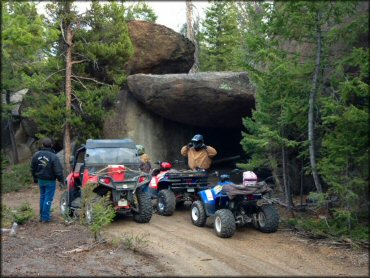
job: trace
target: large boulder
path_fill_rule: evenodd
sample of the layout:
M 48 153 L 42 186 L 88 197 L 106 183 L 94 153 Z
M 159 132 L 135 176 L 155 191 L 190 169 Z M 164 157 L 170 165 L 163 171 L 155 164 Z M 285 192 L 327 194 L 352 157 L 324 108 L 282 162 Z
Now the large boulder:
M 220 127 L 228 127 L 233 128 L 242 126 L 242 117 L 251 116 L 251 111 L 254 106 L 254 100 L 255 92 L 250 83 L 248 76 L 246 72 L 202 72 L 204 73 L 188 74 L 148 75 L 142 74 L 132 75 L 128 77 L 128 85 L 130 93 L 137 99 L 144 104 L 147 109 L 168 119 L 182 123 L 195 126 Z
M 129 74 L 144 73 L 160 74 L 175 73 L 188 73 L 194 62 L 194 52 L 195 48 L 192 42 L 182 35 L 162 25 L 144 21 L 130 21 L 128 24 L 129 34 L 135 50 L 133 57 L 125 64 L 125 68 Z
M 11 112 L 12 116 L 18 117 L 19 115 L 19 109 L 21 104 L 23 100 L 25 95 L 28 93 L 28 89 L 23 89 L 16 92 L 10 94 L 9 99 L 9 104 L 11 104 L 13 105 L 12 110 Z M 5 94 L 2 94 L 2 103 L 5 104 L 7 103 Z

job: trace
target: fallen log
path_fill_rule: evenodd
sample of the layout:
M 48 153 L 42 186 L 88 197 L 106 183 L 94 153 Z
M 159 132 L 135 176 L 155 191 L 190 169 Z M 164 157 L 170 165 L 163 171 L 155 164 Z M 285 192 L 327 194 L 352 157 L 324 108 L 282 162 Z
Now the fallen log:
M 11 230 L 12 229 L 2 228 L 1 229 L 1 234 L 5 233 L 9 233 Z
M 100 244 L 106 243 L 106 240 L 102 240 L 102 241 L 95 242 L 91 244 L 87 245 L 83 245 L 71 250 L 65 251 L 61 253 L 65 254 L 70 254 L 83 252 L 91 250 L 94 247 Z

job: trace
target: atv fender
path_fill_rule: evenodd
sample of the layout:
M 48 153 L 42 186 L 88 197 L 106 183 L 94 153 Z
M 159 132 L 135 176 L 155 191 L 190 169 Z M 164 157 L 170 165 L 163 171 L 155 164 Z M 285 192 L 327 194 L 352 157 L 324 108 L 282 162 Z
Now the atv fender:
M 215 214 L 216 210 L 216 202 L 213 194 L 211 190 L 212 189 L 208 189 L 206 190 L 205 190 L 198 192 L 198 196 L 199 195 L 204 207 L 207 217 Z

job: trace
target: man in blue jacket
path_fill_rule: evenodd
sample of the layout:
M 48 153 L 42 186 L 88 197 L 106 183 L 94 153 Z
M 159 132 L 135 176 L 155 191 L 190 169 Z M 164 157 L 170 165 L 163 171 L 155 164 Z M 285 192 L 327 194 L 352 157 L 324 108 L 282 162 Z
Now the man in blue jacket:
M 55 192 L 56 188 L 56 179 L 62 184 L 64 179 L 63 173 L 63 169 L 59 160 L 52 148 L 52 141 L 48 138 L 44 138 L 42 141 L 42 146 L 41 150 L 35 153 L 32 159 L 31 166 L 31 170 L 34 182 L 39 184 L 40 190 L 40 222 L 47 223 L 51 221 L 51 210 Z

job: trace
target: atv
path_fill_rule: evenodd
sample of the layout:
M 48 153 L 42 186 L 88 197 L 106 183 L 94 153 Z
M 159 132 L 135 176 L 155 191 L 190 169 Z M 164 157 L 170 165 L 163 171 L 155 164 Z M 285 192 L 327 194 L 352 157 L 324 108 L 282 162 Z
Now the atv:
M 111 139 L 99 140 L 88 139 L 85 145 L 77 149 L 71 160 L 72 167 L 72 172 L 67 176 L 66 181 L 67 189 L 62 195 L 60 201 L 60 211 L 63 216 L 79 216 L 83 206 L 86 211 L 82 211 L 85 214 L 88 225 L 94 221 L 94 217 L 91 203 L 82 206 L 83 194 L 83 188 L 89 186 L 93 186 L 93 191 L 96 195 L 92 200 L 97 201 L 103 196 L 110 194 L 110 203 L 114 208 L 117 214 L 122 214 L 133 215 L 135 221 L 139 223 L 145 223 L 149 222 L 152 216 L 152 206 L 150 196 L 146 191 L 151 176 L 138 170 L 140 161 L 137 152 L 135 143 L 130 139 L 115 140 Z
M 252 181 L 243 181 L 243 184 L 235 184 L 230 181 L 230 176 L 226 174 L 220 176 L 218 184 L 211 189 L 204 190 L 199 192 L 200 199 L 192 203 L 191 208 L 191 220 L 194 225 L 200 227 L 204 226 L 208 217 L 214 217 L 214 228 L 216 235 L 222 238 L 228 238 L 233 236 L 237 226 L 243 226 L 250 223 L 262 232 L 268 233 L 277 232 L 279 221 L 279 215 L 275 206 L 273 205 L 274 201 L 270 196 L 272 189 L 264 182 L 257 182 L 257 177 Z
M 198 192 L 209 188 L 208 181 L 208 174 L 203 170 L 199 169 L 194 171 L 192 170 L 179 170 L 173 169 L 173 165 L 169 162 L 162 162 L 160 161 L 155 163 L 159 165 L 159 168 L 154 169 L 152 172 L 152 177 L 148 189 L 152 199 L 156 201 L 156 208 L 159 215 L 168 216 L 172 215 L 174 212 L 177 204 L 182 204 L 190 206 L 193 201 L 199 198 Z

